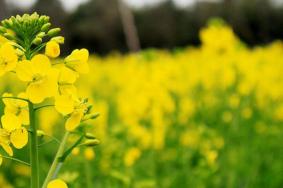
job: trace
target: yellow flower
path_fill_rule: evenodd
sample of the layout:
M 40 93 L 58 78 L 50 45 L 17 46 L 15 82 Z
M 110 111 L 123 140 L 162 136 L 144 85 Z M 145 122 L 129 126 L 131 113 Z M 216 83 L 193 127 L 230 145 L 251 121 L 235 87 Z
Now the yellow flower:
M 54 41 L 49 41 L 46 45 L 45 51 L 45 55 L 50 56 L 48 57 L 54 58 L 58 57 L 60 54 L 60 47 L 58 43 Z
M 65 58 L 65 63 L 66 67 L 67 67 L 73 71 L 74 71 L 74 75 L 77 71 L 77 73 L 85 74 L 88 73 L 89 69 L 88 62 L 89 53 L 87 49 L 85 49 L 77 50 L 79 49 L 75 50 L 69 56 Z
M 34 103 L 40 103 L 45 99 L 49 97 L 55 96 L 56 92 L 57 94 L 58 86 L 57 81 L 58 77 L 58 73 L 57 69 L 51 67 L 51 64 L 47 56 L 43 55 L 37 55 L 33 57 L 31 61 L 25 60 L 21 62 L 18 63 L 17 70 L 16 72 L 19 79 L 21 80 L 29 83 L 27 87 L 26 92 L 27 95 L 29 100 Z
M 67 184 L 62 180 L 60 179 L 57 179 L 50 181 L 47 186 L 47 188 L 68 188 Z
M 9 42 L 5 43 L 0 47 L 0 76 L 1 76 L 7 72 L 12 71 L 15 69 L 18 59 L 16 52 L 16 51 Z
M 19 117 L 20 120 L 23 125 L 29 125 L 29 116 L 28 103 L 25 101 L 17 99 L 4 98 L 3 101 L 5 105 L 5 109 L 4 111 L 6 115 L 6 113 L 10 113 L 14 114 Z M 17 96 L 20 98 L 27 98 L 25 93 L 21 93 Z M 3 97 L 13 97 L 13 95 L 9 93 L 5 93 L 4 92 Z
M 55 108 L 57 111 L 65 116 L 68 115 L 69 117 L 66 122 L 65 127 L 67 131 L 72 131 L 76 129 L 79 125 L 88 110 L 88 108 L 86 100 L 81 100 L 77 99 L 72 96 L 68 95 L 63 95 L 61 96 L 56 96 L 55 101 Z
M 140 149 L 136 148 L 132 148 L 128 150 L 125 155 L 124 160 L 124 164 L 128 167 L 133 166 L 137 159 L 139 159 L 141 155 L 141 153 Z
M 93 160 L 95 157 L 95 153 L 92 148 L 86 148 L 84 151 L 84 155 L 87 160 Z
M 19 119 L 16 115 L 9 113 L 10 114 L 6 114 L 1 117 L 2 128 L 0 130 L 0 144 L 5 151 L 11 156 L 13 155 L 13 151 L 11 147 L 10 146 L 10 142 L 15 148 L 20 149 L 22 148 L 27 144 L 28 140 L 28 134 L 27 130 L 23 127 L 22 128 L 21 123 Z
M 77 156 L 79 155 L 80 151 L 79 147 L 77 147 L 72 150 L 72 155 Z

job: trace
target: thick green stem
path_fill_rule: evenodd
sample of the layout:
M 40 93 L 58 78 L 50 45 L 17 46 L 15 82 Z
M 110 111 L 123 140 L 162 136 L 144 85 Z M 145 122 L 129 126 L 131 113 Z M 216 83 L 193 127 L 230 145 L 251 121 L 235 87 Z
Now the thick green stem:
M 39 188 L 39 168 L 38 151 L 37 134 L 37 130 L 35 116 L 34 106 L 30 101 L 29 103 L 29 109 L 30 127 L 30 155 L 31 173 L 31 188 Z
M 55 157 L 53 162 L 51 166 L 47 176 L 42 187 L 42 188 L 46 188 L 50 180 L 51 181 L 53 177 L 53 176 L 56 171 L 57 168 L 60 163 L 60 158 L 63 154 L 65 149 L 65 146 L 67 142 L 68 137 L 70 133 L 68 132 L 66 132 L 62 140 Z

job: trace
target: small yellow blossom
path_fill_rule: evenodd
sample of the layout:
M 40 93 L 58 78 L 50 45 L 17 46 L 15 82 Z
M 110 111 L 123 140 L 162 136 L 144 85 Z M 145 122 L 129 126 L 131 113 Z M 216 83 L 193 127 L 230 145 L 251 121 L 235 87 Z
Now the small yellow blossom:
M 67 67 L 73 71 L 74 71 L 74 75 L 76 73 L 86 74 L 87 72 L 88 74 L 89 68 L 87 61 L 88 62 L 89 53 L 87 49 L 85 49 L 77 50 L 79 49 L 75 50 L 69 56 L 65 58 L 65 63 L 66 67 Z
M 136 160 L 140 158 L 141 154 L 141 151 L 137 148 L 132 148 L 128 150 L 125 155 L 124 160 L 124 164 L 128 167 L 133 166 L 133 165 L 136 161 Z
M 46 45 L 45 51 L 45 55 L 50 56 L 48 57 L 54 58 L 58 57 L 60 54 L 60 47 L 58 43 L 54 41 L 49 41 Z
M 24 81 L 29 83 L 26 90 L 26 93 L 30 101 L 34 103 L 41 103 L 45 99 L 56 95 L 58 88 L 57 80 L 58 78 L 58 73 L 57 69 L 51 67 L 51 64 L 47 56 L 43 55 L 37 55 L 33 57 L 31 61 L 27 60 L 18 63 L 17 70 L 17 75 L 20 80 Z
M 5 151 L 11 156 L 13 155 L 13 151 L 11 147 L 10 146 L 10 142 L 15 148 L 20 149 L 22 148 L 27 144 L 28 140 L 28 134 L 27 130 L 23 127 L 21 127 L 21 122 L 17 116 L 13 114 L 9 113 L 10 114 L 6 114 L 1 117 L 2 128 L 0 130 L 0 144 Z
M 23 125 L 29 125 L 29 114 L 28 103 L 25 101 L 17 99 L 8 98 L 4 98 L 3 101 L 5 105 L 5 109 L 4 112 L 6 113 L 10 113 L 14 114 L 19 117 L 20 120 Z M 26 94 L 25 93 L 21 93 L 17 96 L 20 98 L 27 98 Z M 13 95 L 9 93 L 5 93 L 4 92 L 3 97 L 13 97 Z
M 79 125 L 88 109 L 88 107 L 86 101 L 84 100 L 75 99 L 71 97 L 64 95 L 66 96 L 57 96 L 55 99 L 55 106 L 56 110 L 64 115 L 68 115 L 69 117 L 66 122 L 65 126 L 66 130 L 71 131 L 75 130 Z
M 0 76 L 1 76 L 7 72 L 12 71 L 16 68 L 16 66 L 18 59 L 16 52 L 16 51 L 12 46 L 9 42 L 5 43 L 0 47 Z
M 72 150 L 72 155 L 76 156 L 79 155 L 80 151 L 81 150 L 77 147 Z
M 62 180 L 60 179 L 57 179 L 50 181 L 47 186 L 47 188 L 68 188 L 67 184 Z
M 92 148 L 86 148 L 84 151 L 84 157 L 88 160 L 93 160 L 95 157 L 95 153 Z

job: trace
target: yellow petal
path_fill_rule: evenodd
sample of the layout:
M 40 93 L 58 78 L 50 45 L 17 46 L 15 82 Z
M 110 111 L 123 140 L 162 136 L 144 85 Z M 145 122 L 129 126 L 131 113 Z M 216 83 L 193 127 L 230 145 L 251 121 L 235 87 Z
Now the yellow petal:
M 16 52 L 16 51 L 13 47 L 9 42 L 5 42 L 0 48 L 0 60 L 6 63 L 4 64 L 2 64 L 0 68 L 1 68 L 1 70 L 2 74 L 6 72 L 8 72 L 14 70 L 16 67 L 18 59 Z
M 89 70 L 88 63 L 87 63 L 89 55 L 89 53 L 87 49 L 82 49 L 80 50 L 76 49 L 78 50 L 74 50 L 65 60 L 67 67 L 68 67 L 80 73 L 87 73 Z
M 31 62 L 27 60 L 24 60 L 22 61 L 17 64 L 16 71 L 17 77 L 22 81 L 23 81 L 27 82 L 32 81 L 33 77 L 32 67 Z
M 22 109 L 19 115 L 18 116 L 23 125 L 29 125 L 30 124 L 29 121 L 29 113 L 28 109 Z
M 65 129 L 68 131 L 72 131 L 76 129 L 79 125 L 83 116 L 83 113 L 79 112 L 73 112 L 69 118 L 67 120 L 65 125 Z
M 66 115 L 72 113 L 74 110 L 74 102 L 71 96 L 69 95 L 59 95 L 61 96 L 56 96 L 55 99 L 55 108 L 56 110 L 64 115 Z
M 7 144 L 5 144 L 1 143 L 1 145 L 2 147 L 9 156 L 13 156 L 13 151 L 11 147 Z
M 32 61 L 32 65 L 33 73 L 40 74 L 46 74 L 46 73 L 51 67 L 51 63 L 48 57 L 42 54 L 37 54 L 39 55 L 36 55 L 32 58 L 31 63 Z
M 50 181 L 47 186 L 47 188 L 68 188 L 67 184 L 62 180 L 60 179 L 57 179 Z
M 31 83 L 31 84 L 28 85 L 26 92 L 30 101 L 36 104 L 39 103 L 43 102 L 43 101 L 46 97 L 44 92 L 45 90 L 45 89 L 44 85 Z
M 62 84 L 64 85 L 59 85 L 59 93 L 62 95 L 64 95 L 77 96 L 77 89 L 74 85 L 66 84 L 67 85 Z
M 75 82 L 79 75 L 78 74 L 78 73 L 64 66 L 64 67 L 61 68 L 59 78 L 59 83 L 62 83 L 67 84 L 65 83 L 73 84 Z
M 10 136 L 10 140 L 11 142 L 15 148 L 20 149 L 24 147 L 28 142 L 28 134 L 27 130 L 23 127 L 22 128 L 14 130 L 11 134 Z
M 33 82 L 30 83 L 27 88 L 26 93 L 28 96 L 29 100 L 34 103 L 39 103 L 43 102 L 43 100 L 49 97 L 55 96 L 58 90 L 58 86 L 57 82 L 58 76 L 58 70 L 53 68 L 46 71 L 46 76 L 37 81 Z
M 21 126 L 21 122 L 19 118 L 15 115 L 10 113 L 3 115 L 1 118 L 2 125 L 4 129 L 10 132 L 16 129 L 19 129 Z

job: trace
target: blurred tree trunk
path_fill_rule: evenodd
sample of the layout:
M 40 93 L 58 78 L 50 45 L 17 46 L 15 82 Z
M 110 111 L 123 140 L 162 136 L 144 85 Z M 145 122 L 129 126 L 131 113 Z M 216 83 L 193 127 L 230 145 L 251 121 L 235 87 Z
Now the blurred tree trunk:
M 0 20 L 2 20 L 7 17 L 7 9 L 6 5 L 5 0 L 0 0 Z
M 233 11 L 233 6 L 234 0 L 223 0 L 223 6 L 224 16 L 229 23 L 232 24 L 232 20 L 234 12 Z
M 134 17 L 129 7 L 125 4 L 123 0 L 118 0 L 118 5 L 121 19 L 128 47 L 130 51 L 136 52 L 140 50 L 140 43 L 137 30 L 134 19 Z

